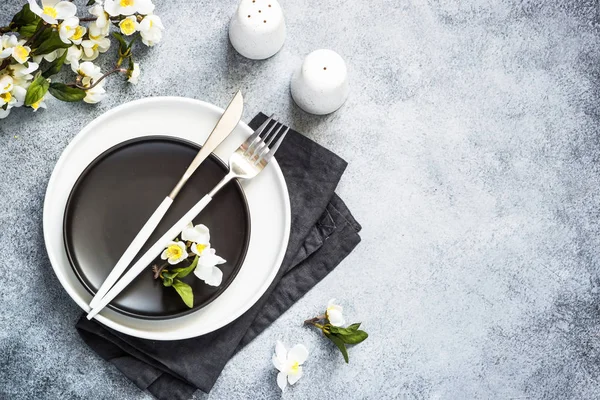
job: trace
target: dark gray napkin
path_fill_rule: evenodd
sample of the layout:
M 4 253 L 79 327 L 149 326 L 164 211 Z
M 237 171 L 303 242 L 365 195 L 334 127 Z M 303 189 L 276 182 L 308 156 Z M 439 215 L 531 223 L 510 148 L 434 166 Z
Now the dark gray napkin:
M 342 158 L 291 129 L 278 151 L 277 159 L 285 177 L 290 196 L 292 224 L 288 247 L 281 267 L 273 283 L 262 298 L 248 311 L 238 319 L 217 331 L 200 337 L 178 341 L 153 341 L 136 338 L 119 333 L 82 316 L 76 326 L 81 338 L 103 358 L 113 364 L 139 387 L 162 400 L 188 400 L 196 389 L 209 393 L 225 365 L 232 355 L 252 340 L 339 264 L 355 247 L 360 241 L 358 233 L 361 228 L 343 202 L 334 192 L 347 164 Z M 259 113 L 249 125 L 254 129 L 259 126 L 267 117 Z

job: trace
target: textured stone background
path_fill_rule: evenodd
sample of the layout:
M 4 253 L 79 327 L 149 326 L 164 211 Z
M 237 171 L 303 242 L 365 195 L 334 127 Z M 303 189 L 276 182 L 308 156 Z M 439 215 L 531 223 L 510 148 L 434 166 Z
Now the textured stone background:
M 155 1 L 167 29 L 163 43 L 142 55 L 143 76 L 139 86 L 129 87 L 114 78 L 106 86 L 112 95 L 98 106 L 52 102 L 46 112 L 15 112 L 0 124 L 0 397 L 8 399 L 129 399 L 148 398 L 114 368 L 89 351 L 72 328 L 81 312 L 54 277 L 43 246 L 42 207 L 46 185 L 58 156 L 80 128 L 105 111 L 130 100 L 157 95 L 190 96 L 224 106 L 237 87 L 245 91 L 247 121 L 258 111 L 277 112 L 281 119 L 342 156 L 351 164 L 338 190 L 364 227 L 362 244 L 343 264 L 229 363 L 210 396 L 196 393 L 198 399 L 280 398 L 270 360 L 276 338 L 290 345 L 302 341 L 311 349 L 304 376 L 283 398 L 343 398 L 470 399 L 503 398 L 585 399 L 600 398 L 599 228 L 598 159 L 600 155 L 598 99 L 600 92 L 598 6 L 596 1 L 384 0 L 360 1 L 281 1 L 288 20 L 288 39 L 281 53 L 264 62 L 253 62 L 238 56 L 227 42 L 227 23 L 237 4 L 233 1 Z M 287 90 L 291 73 L 307 53 L 323 46 L 340 52 L 349 64 L 353 90 L 347 104 L 335 114 L 323 117 L 307 115 L 294 106 Z M 362 321 L 371 338 L 350 352 L 351 364 L 346 366 L 337 352 L 314 332 L 301 327 L 301 321 L 317 313 L 331 296 L 343 300 L 349 320 Z M 6 23 L 25 0 L 1 1 L 0 24 Z

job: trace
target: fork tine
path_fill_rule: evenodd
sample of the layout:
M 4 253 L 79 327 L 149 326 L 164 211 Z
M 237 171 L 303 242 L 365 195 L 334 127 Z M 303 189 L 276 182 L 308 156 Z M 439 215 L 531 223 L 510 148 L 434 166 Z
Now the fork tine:
M 274 140 L 278 135 L 281 130 L 281 129 L 285 127 L 286 126 L 282 124 L 281 123 L 279 127 L 272 137 L 270 137 L 268 141 L 266 141 L 266 145 L 269 147 L 270 147 Z M 263 139 L 263 140 L 267 140 L 265 139 L 267 138 Z
M 286 127 L 285 131 L 281 134 L 279 138 L 272 147 L 268 147 L 266 148 L 267 152 L 261 152 L 256 162 L 259 163 L 263 161 L 263 160 L 267 163 L 272 159 L 275 153 L 276 152 L 283 141 L 290 128 Z M 282 124 L 282 127 L 286 126 Z
M 264 149 L 268 150 L 268 146 L 273 140 L 277 135 L 283 126 L 283 124 L 278 123 L 276 120 L 273 120 L 273 123 L 266 133 L 263 135 L 261 135 L 262 142 L 257 143 L 257 147 L 254 150 L 254 155 L 260 156 Z M 278 124 L 279 124 L 279 128 L 274 131 Z
M 273 157 L 275 153 L 276 152 L 283 141 L 286 135 L 290 129 L 289 127 L 286 127 L 285 131 L 282 133 L 280 137 L 274 145 L 270 149 L 269 153 L 270 157 Z
M 244 143 L 244 145 L 246 148 L 244 154 L 248 154 L 251 148 L 254 147 L 255 143 L 258 138 L 258 143 L 260 143 L 260 139 L 259 136 L 265 128 L 271 121 L 273 118 L 274 114 L 272 114 L 268 119 L 264 121 Z

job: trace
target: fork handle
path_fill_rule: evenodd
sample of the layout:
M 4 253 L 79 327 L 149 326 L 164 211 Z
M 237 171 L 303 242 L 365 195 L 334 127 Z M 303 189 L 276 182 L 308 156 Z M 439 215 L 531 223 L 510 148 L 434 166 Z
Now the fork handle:
M 210 193 L 206 195 L 195 205 L 177 222 L 122 276 L 98 303 L 87 315 L 87 319 L 91 319 L 95 316 L 138 276 L 165 248 L 166 244 L 182 232 L 185 227 L 208 205 L 215 194 L 231 180 L 236 176 L 230 172 L 220 181 Z

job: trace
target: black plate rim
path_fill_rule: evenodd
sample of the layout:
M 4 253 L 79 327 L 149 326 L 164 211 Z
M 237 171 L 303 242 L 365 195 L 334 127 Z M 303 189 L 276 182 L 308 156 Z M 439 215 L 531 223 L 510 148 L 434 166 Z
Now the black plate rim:
M 65 206 L 65 210 L 63 218 L 63 242 L 68 260 L 71 267 L 80 282 L 84 287 L 93 297 L 96 293 L 88 284 L 77 267 L 75 261 L 74 256 L 69 248 L 67 238 L 67 217 L 76 189 L 90 170 L 105 157 L 121 148 L 134 143 L 155 140 L 163 140 L 177 142 L 199 150 L 202 146 L 185 139 L 171 136 L 161 135 L 152 135 L 130 139 L 119 143 L 104 151 L 86 166 L 73 185 L 70 192 Z M 218 291 L 201 305 L 178 313 L 166 315 L 144 315 L 121 309 L 110 303 L 106 306 L 121 314 L 131 317 L 146 320 L 169 320 L 185 316 L 202 309 L 207 306 L 219 297 L 231 284 L 235 279 L 245 261 L 250 242 L 251 230 L 251 224 L 250 211 L 246 195 L 239 180 L 235 179 L 229 184 L 235 184 L 242 198 L 244 204 L 246 217 L 246 237 L 241 254 L 241 260 L 232 271 L 231 277 L 225 284 L 220 286 Z M 224 171 L 229 171 L 229 166 L 213 152 L 209 156 L 220 166 L 224 168 Z

